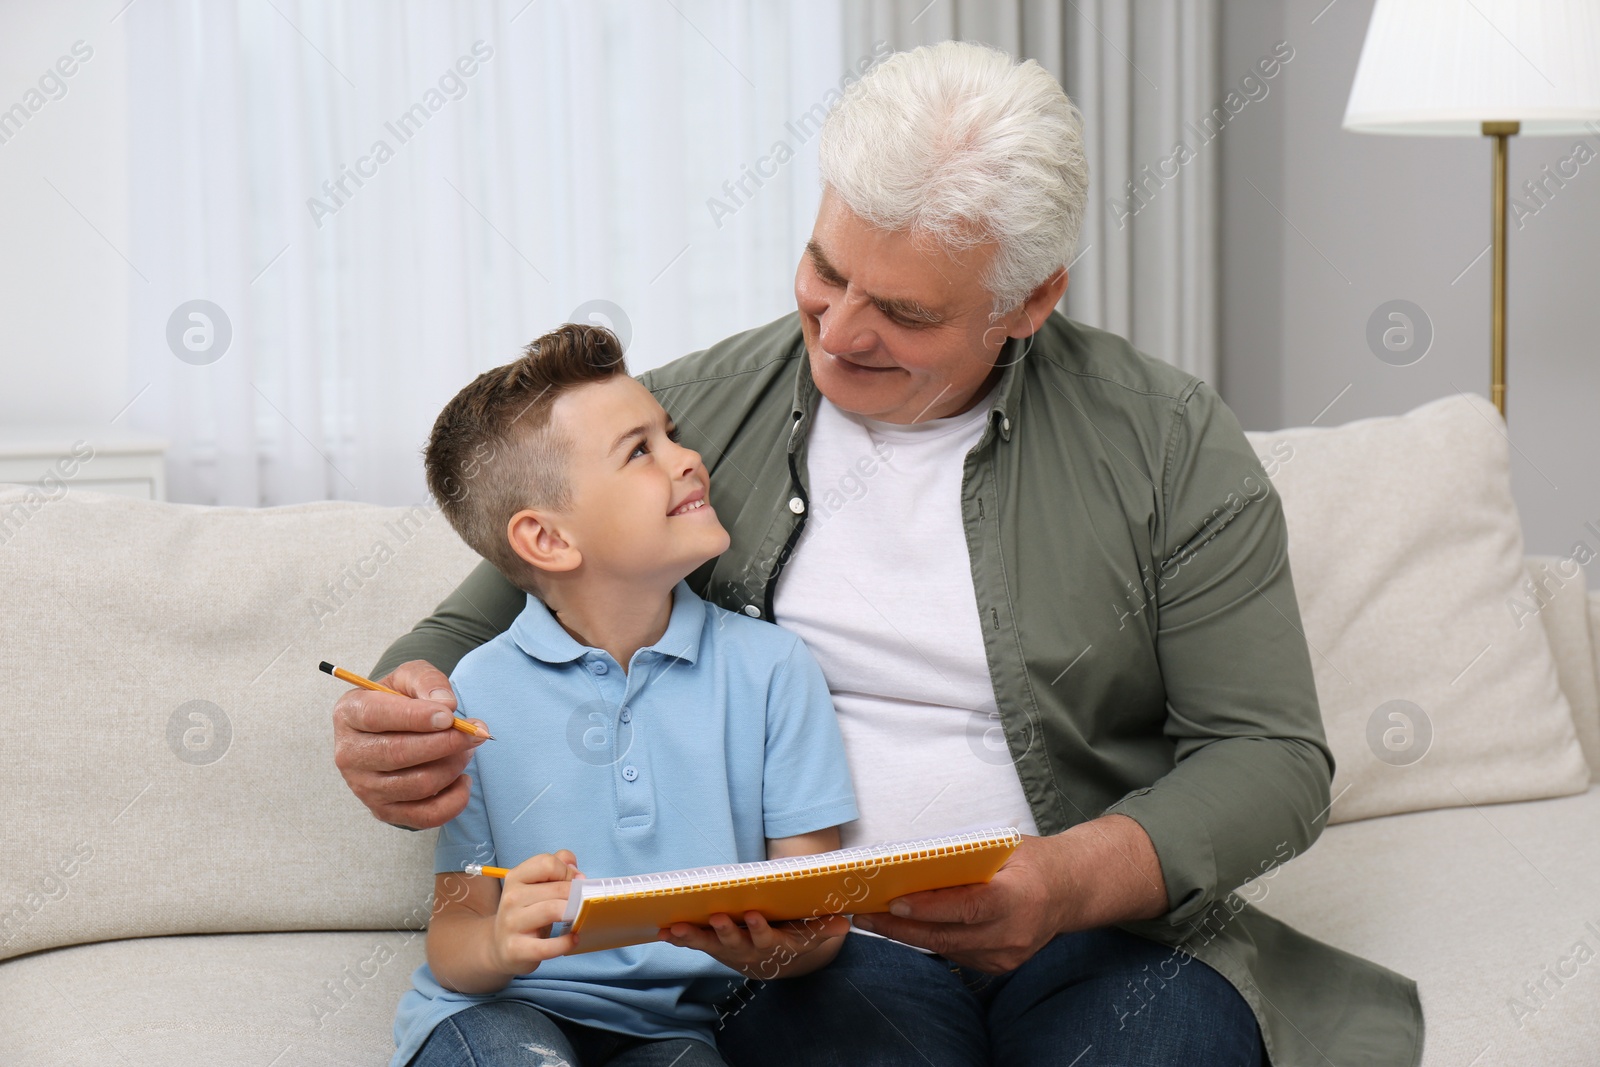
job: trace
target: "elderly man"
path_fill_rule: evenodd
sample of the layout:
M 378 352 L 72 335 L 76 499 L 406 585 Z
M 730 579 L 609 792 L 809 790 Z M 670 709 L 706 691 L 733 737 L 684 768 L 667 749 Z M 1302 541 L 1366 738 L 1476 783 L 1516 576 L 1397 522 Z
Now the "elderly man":
M 1307 937 L 1249 906 L 1275 868 L 1315 842 L 1327 818 L 1332 770 L 1293 587 L 1282 508 L 1232 414 L 1209 385 L 1057 312 L 1088 194 L 1079 114 L 1039 65 L 952 41 L 893 56 L 850 90 L 822 131 L 822 205 L 795 277 L 796 313 L 640 376 L 713 469 L 711 496 L 733 545 L 689 580 L 710 601 L 794 629 L 814 652 L 830 683 L 862 812 L 845 845 L 918 837 L 980 824 L 1013 823 L 1024 842 L 991 883 L 902 897 L 889 914 L 861 918 L 832 965 L 801 978 L 730 989 L 719 1044 L 732 1064 L 1417 1064 L 1423 1029 L 1414 982 Z M 390 647 L 374 671 L 411 698 L 352 690 L 334 708 L 338 767 L 378 818 L 406 828 L 438 827 L 466 805 L 471 738 L 448 727 L 453 698 L 445 676 L 463 654 L 508 627 L 525 598 L 485 562 L 434 614 Z

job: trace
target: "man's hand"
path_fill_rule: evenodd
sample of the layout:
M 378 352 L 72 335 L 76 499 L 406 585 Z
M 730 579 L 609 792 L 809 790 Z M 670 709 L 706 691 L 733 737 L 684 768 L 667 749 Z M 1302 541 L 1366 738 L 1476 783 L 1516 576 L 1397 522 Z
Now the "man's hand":
M 577 946 L 579 934 L 569 932 L 558 937 L 549 937 L 551 925 L 561 919 L 566 907 L 573 877 L 579 874 L 574 854 L 564 849 L 552 854 L 539 854 L 511 869 L 505 877 L 495 916 L 490 947 L 490 965 L 502 973 L 515 976 L 530 973 L 543 961 L 568 953 Z
M 344 694 L 334 706 L 335 760 L 349 787 L 378 819 L 399 826 L 421 829 L 444 825 L 464 809 L 470 796 L 470 779 L 462 773 L 476 745 L 483 740 L 451 727 L 456 700 L 445 674 L 419 659 L 402 665 L 379 682 L 410 696 L 401 696 L 355 688 Z
M 681 922 L 658 931 L 658 938 L 669 943 L 700 950 L 751 979 L 766 980 L 806 973 L 831 960 L 838 948 L 837 939 L 849 931 L 849 922 L 843 916 L 833 915 L 789 922 L 768 923 L 761 913 L 753 910 L 744 913 L 746 928 L 741 928 L 728 914 L 711 915 L 709 928 Z M 825 949 L 822 954 L 809 960 L 808 955 Z
M 1165 885 L 1153 846 L 1138 823 L 1123 815 L 1108 815 L 1050 837 L 1024 836 L 1022 843 L 989 883 L 909 894 L 891 902 L 891 913 L 857 916 L 854 923 L 863 929 L 939 953 L 955 962 L 992 975 L 1019 968 L 1057 934 L 1159 916 L 1168 910 Z

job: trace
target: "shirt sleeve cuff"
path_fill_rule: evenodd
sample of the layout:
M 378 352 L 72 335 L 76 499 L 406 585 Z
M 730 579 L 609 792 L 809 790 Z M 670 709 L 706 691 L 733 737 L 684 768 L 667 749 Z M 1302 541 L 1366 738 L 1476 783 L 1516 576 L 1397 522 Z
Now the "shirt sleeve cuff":
M 1167 923 L 1177 925 L 1199 913 L 1213 900 L 1217 890 L 1216 858 L 1209 830 L 1204 820 L 1196 816 L 1185 798 L 1173 795 L 1178 790 L 1147 787 L 1133 791 L 1106 809 L 1105 814 L 1121 814 L 1137 822 L 1150 839 L 1158 858 L 1167 890 L 1169 913 L 1163 918 Z
M 796 836 L 853 821 L 860 816 L 852 798 L 843 798 L 797 811 L 764 815 L 765 835 L 769 840 Z

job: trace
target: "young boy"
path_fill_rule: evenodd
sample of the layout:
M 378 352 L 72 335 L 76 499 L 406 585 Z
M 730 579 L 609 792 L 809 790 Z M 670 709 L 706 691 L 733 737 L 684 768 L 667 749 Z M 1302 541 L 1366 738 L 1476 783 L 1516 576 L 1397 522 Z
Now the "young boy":
M 838 825 L 858 817 L 840 734 L 823 672 L 798 638 L 779 627 L 710 605 L 692 592 L 684 578 L 729 547 L 729 538 L 709 500 L 709 474 L 698 453 L 682 446 L 668 413 L 626 370 L 619 341 L 606 329 L 568 324 L 532 343 L 521 360 L 481 375 L 443 408 L 425 451 L 428 487 L 461 537 L 529 596 L 511 629 L 464 657 L 450 678 L 461 709 L 488 724 L 496 739 L 479 744 L 468 765 L 472 797 L 463 813 L 440 830 L 436 848 L 435 912 L 427 932 L 427 958 L 398 1007 L 392 1067 L 469 1063 L 666 1065 L 722 1064 L 714 1046 L 715 1003 L 743 979 L 807 974 L 836 956 L 849 922 L 767 924 L 758 912 L 713 917 L 710 929 L 679 923 L 654 943 L 569 956 L 582 935 L 548 936 L 564 910 L 572 876 L 608 877 L 822 852 L 839 848 Z M 460 874 L 468 861 L 513 868 L 503 881 Z

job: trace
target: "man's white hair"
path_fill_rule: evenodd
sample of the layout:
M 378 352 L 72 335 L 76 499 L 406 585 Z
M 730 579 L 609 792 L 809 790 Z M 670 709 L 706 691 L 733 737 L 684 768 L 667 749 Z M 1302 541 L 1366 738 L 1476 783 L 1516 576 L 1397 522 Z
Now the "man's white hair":
M 948 41 L 891 56 L 849 89 L 827 118 L 820 139 L 820 178 L 854 214 L 880 228 L 935 240 L 952 252 L 989 240 L 997 241 L 998 251 L 982 283 L 992 295 L 995 314 L 1016 309 L 1036 287 L 1069 262 L 1076 246 L 1088 195 L 1088 167 L 1083 148 L 1081 115 L 1054 77 L 1032 59 L 1018 64 L 1007 53 L 979 44 Z

